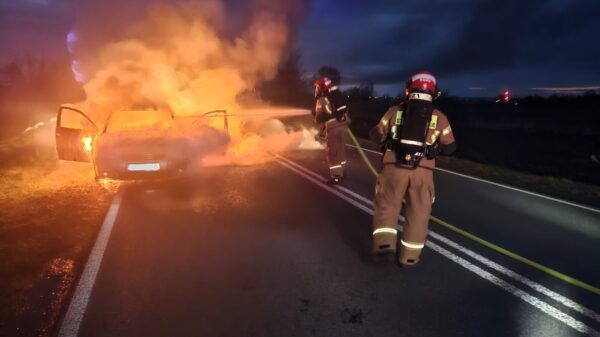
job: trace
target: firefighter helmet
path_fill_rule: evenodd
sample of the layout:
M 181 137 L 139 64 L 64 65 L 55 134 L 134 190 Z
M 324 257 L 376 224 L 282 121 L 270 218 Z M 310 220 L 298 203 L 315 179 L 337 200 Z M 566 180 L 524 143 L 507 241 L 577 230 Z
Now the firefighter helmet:
M 436 78 L 430 73 L 426 71 L 422 71 L 415 74 L 407 81 L 406 91 L 407 89 L 407 95 L 411 93 L 424 93 L 432 95 L 436 94 Z
M 314 83 L 315 89 L 315 98 L 319 98 L 320 97 L 324 94 L 332 87 L 333 87 L 333 83 L 332 80 L 327 77 L 323 76 L 319 76 Z

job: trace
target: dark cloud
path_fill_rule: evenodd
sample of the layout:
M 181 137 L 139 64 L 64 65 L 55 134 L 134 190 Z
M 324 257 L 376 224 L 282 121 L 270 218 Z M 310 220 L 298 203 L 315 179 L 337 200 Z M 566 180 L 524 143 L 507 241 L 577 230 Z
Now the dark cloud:
M 204 18 L 211 20 L 225 37 L 235 38 L 239 32 L 244 31 L 252 22 L 253 17 L 259 13 L 268 13 L 285 18 L 291 27 L 295 27 L 308 13 L 312 0 L 220 0 L 208 1 L 170 0 L 134 0 L 130 1 L 112 0 L 0 0 L 0 63 L 16 58 L 29 56 L 38 57 L 53 55 L 68 57 L 66 46 L 66 36 L 75 26 L 85 40 L 86 47 L 92 52 L 96 46 L 125 37 L 134 35 L 133 29 L 128 28 L 134 23 L 146 15 L 149 9 L 158 4 L 185 5 L 191 9 L 188 14 L 192 17 L 201 11 L 192 9 L 215 5 L 223 7 L 222 14 Z
M 433 71 L 440 75 L 453 74 L 459 72 L 475 72 L 509 66 L 515 63 L 519 53 L 519 49 L 526 40 L 530 30 L 531 19 L 531 13 L 538 9 L 543 1 L 539 0 L 519 1 L 515 0 L 505 1 L 490 0 L 485 2 L 479 2 L 479 6 L 472 12 L 465 28 L 450 45 L 441 48 L 436 54 L 443 56 L 428 60 Z
M 56 1 L 52 3 L 40 0 L 32 1 L 16 1 L 0 0 L 0 64 L 18 58 L 33 56 L 38 57 L 60 57 L 66 55 L 65 37 L 71 23 L 71 18 L 64 2 Z
M 344 2 L 336 0 L 323 0 L 327 5 L 315 5 L 317 11 L 303 27 L 303 41 L 301 45 L 304 51 L 306 65 L 309 72 L 322 63 L 338 65 L 347 83 L 368 80 L 387 88 L 399 87 L 412 72 L 426 69 L 435 72 L 455 93 L 469 95 L 468 87 L 483 87 L 492 89 L 478 91 L 477 95 L 489 95 L 502 88 L 552 83 L 556 85 L 592 85 L 600 82 L 600 46 L 595 42 L 600 15 L 600 2 L 589 0 L 576 1 L 558 0 L 499 1 L 495 0 L 475 1 L 373 1 L 367 7 L 352 0 L 347 7 Z M 330 17 L 326 11 L 336 8 L 336 14 Z
M 600 2 L 596 0 L 509 0 L 505 1 L 491 0 L 431 0 L 427 1 L 407 0 L 321 0 L 317 1 L 287 0 L 223 0 L 225 18 L 214 15 L 223 35 L 232 38 L 250 24 L 255 11 L 265 10 L 279 13 L 288 19 L 291 27 L 302 23 L 298 45 L 307 73 L 311 74 L 324 64 L 338 66 L 346 83 L 373 82 L 380 86 L 399 87 L 412 72 L 424 69 L 433 70 L 454 93 L 469 94 L 468 87 L 485 87 L 492 91 L 502 87 L 523 87 L 597 85 L 600 80 L 600 44 L 596 43 L 600 18 Z M 95 27 L 99 32 L 85 42 L 93 45 L 119 38 L 132 32 L 122 29 L 123 23 L 133 21 L 144 14 L 150 3 L 182 3 L 188 0 L 139 0 L 135 1 L 97 0 L 0 0 L 0 61 L 25 54 L 66 56 L 65 35 L 76 23 L 81 27 Z M 489 92 L 477 91 L 483 95 Z

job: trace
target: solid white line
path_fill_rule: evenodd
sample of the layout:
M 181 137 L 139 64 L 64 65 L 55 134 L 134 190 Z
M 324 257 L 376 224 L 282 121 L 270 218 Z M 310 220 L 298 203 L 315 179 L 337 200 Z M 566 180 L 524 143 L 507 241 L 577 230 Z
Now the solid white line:
M 372 212 L 370 209 L 361 204 L 340 192 L 326 185 L 322 182 L 301 171 L 300 171 L 287 163 L 279 160 L 278 163 L 287 168 L 295 172 L 301 176 L 314 183 L 317 185 L 322 187 L 331 193 L 350 203 L 356 207 L 368 213 Z
M 463 267 L 481 277 L 489 281 L 540 310 L 550 316 L 558 320 L 576 330 L 582 333 L 594 336 L 600 336 L 600 332 L 593 329 L 569 315 L 559 310 L 551 305 L 503 280 L 492 274 L 476 266 L 464 259 L 437 245 L 431 241 L 427 241 L 426 245 L 430 248 Z
M 274 156 L 299 169 L 319 180 L 326 183 L 327 179 L 295 162 L 282 156 L 277 154 L 273 154 Z M 363 202 L 372 207 L 372 201 L 367 199 L 359 194 L 343 186 L 338 185 L 334 185 L 333 188 L 340 190 Z M 399 218 L 401 222 L 405 222 L 405 218 L 400 214 Z
M 119 188 L 110 206 L 103 223 L 95 243 L 93 247 L 82 274 L 69 305 L 67 312 L 62 322 L 58 336 L 61 337 L 74 337 L 78 335 L 79 329 L 89 301 L 91 294 L 104 254 L 115 221 L 118 214 L 122 198 L 122 188 Z
M 584 324 L 547 303 L 511 285 L 486 271 L 473 265 L 465 260 L 428 241 L 427 245 L 453 261 L 497 285 L 558 320 L 581 332 L 594 334 L 600 336 L 598 332 L 588 327 Z M 499 267 L 501 272 L 508 276 L 529 286 L 536 290 L 569 307 L 592 318 L 597 319 L 598 315 L 593 311 L 582 306 L 516 273 L 493 262 L 451 241 L 440 235 L 430 231 L 430 234 L 437 239 L 443 238 L 445 242 L 451 242 L 453 247 L 472 257 L 478 256 L 477 260 L 495 269 L 494 266 Z M 275 155 L 278 159 L 279 163 L 311 181 L 320 187 L 345 200 L 369 214 L 373 216 L 373 210 L 364 206 L 349 198 L 345 195 L 341 195 L 336 189 L 324 184 L 321 179 L 317 179 L 311 175 L 319 175 L 280 155 Z M 355 193 L 363 201 L 372 206 L 371 201 Z M 438 247 L 446 253 L 444 253 L 433 247 Z M 461 264 L 460 261 L 465 261 L 468 265 Z M 479 270 L 486 274 L 477 273 L 478 269 Z
M 538 197 L 557 202 L 571 206 L 576 207 L 587 210 L 593 212 L 600 213 L 600 209 L 595 208 L 575 203 L 560 199 L 537 193 L 498 183 L 474 177 L 467 175 L 436 167 L 435 169 L 444 172 L 470 179 L 482 182 L 512 190 Z
M 600 314 L 574 301 L 547 288 L 542 285 L 527 278 L 478 254 L 471 250 L 449 239 L 430 230 L 429 233 L 431 237 L 444 243 L 452 247 L 466 255 L 471 257 L 489 267 L 498 271 L 511 278 L 528 286 L 542 294 L 547 296 L 559 303 L 593 319 L 600 323 Z M 343 191 L 370 207 L 373 207 L 373 202 L 359 194 L 342 186 L 336 185 L 335 188 Z M 322 181 L 326 181 L 326 179 L 314 172 L 289 159 L 281 156 L 277 156 L 279 159 L 284 160 L 288 163 Z M 405 222 L 405 218 L 399 215 L 400 222 Z M 402 230 L 402 225 L 397 227 Z
M 495 262 L 490 260 L 455 242 L 450 240 L 445 237 L 434 232 L 430 231 L 430 237 L 442 242 L 456 249 L 489 267 L 496 270 L 509 277 L 526 285 L 542 294 L 547 296 L 559 303 L 593 319 L 598 322 L 600 322 L 600 315 L 594 311 L 582 305 L 547 288 L 542 285 L 523 276 Z
M 556 198 L 522 189 L 502 184 L 479 178 L 444 169 L 437 167 L 434 169 L 437 170 L 469 179 L 485 183 L 519 192 L 553 201 L 557 202 L 571 206 L 583 209 L 593 212 L 600 213 L 600 209 L 595 208 L 579 204 Z M 381 152 L 363 148 L 363 152 L 364 151 L 376 154 L 381 156 L 383 154 Z M 345 145 L 356 149 L 356 146 L 349 144 Z

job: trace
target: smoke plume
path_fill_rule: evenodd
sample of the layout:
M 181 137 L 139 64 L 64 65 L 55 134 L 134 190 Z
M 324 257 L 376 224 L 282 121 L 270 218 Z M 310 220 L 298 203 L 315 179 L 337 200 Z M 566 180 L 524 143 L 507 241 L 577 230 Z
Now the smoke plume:
M 127 109 L 148 103 L 167 107 L 177 116 L 198 116 L 213 110 L 227 110 L 229 115 L 229 159 L 210 161 L 233 161 L 252 162 L 251 158 L 262 158 L 265 151 L 281 150 L 300 145 L 305 137 L 313 138 L 310 134 L 289 132 L 281 125 L 277 127 L 278 135 L 261 136 L 262 125 L 275 125 L 266 118 L 260 118 L 264 123 L 256 123 L 257 118 L 245 112 L 249 108 L 239 97 L 245 97 L 244 102 L 261 102 L 254 89 L 258 84 L 275 76 L 280 62 L 294 39 L 294 27 L 301 20 L 309 5 L 306 1 L 295 0 L 281 1 L 270 0 L 238 1 L 223 1 L 211 0 L 199 2 L 170 2 L 140 1 L 136 2 L 104 1 L 86 1 L 77 7 L 78 24 L 70 34 L 69 49 L 76 61 L 74 68 L 79 78 L 85 80 L 84 88 L 86 95 L 84 109 L 101 125 L 112 110 Z M 222 116 L 199 119 L 206 126 L 222 129 Z M 250 117 L 257 129 L 244 127 Z

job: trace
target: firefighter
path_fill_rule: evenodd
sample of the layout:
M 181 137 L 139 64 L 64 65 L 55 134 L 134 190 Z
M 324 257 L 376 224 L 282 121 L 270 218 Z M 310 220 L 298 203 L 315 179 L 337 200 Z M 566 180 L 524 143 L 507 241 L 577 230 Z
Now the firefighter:
M 370 139 L 384 145 L 383 168 L 377 180 L 374 198 L 373 241 L 373 253 L 375 260 L 383 260 L 396 259 L 401 266 L 406 267 L 414 265 L 418 262 L 427 237 L 429 220 L 433 203 L 435 199 L 433 176 L 436 155 L 450 155 L 455 151 L 456 146 L 451 127 L 446 116 L 439 110 L 433 106 L 432 101 L 439 93 L 436 89 L 436 78 L 428 72 L 421 72 L 414 75 L 408 80 L 405 93 L 407 100 L 396 106 L 391 107 L 380 120 L 379 124 L 370 131 Z M 399 243 L 397 237 L 397 223 L 404 202 L 405 208 L 405 221 Z
M 320 76 L 315 82 L 315 123 L 319 124 L 324 122 L 325 128 L 326 156 L 330 175 L 329 184 L 339 184 L 344 176 L 344 169 L 347 163 L 345 156 L 345 148 L 350 120 L 347 107 L 345 100 L 336 83 L 324 76 Z

